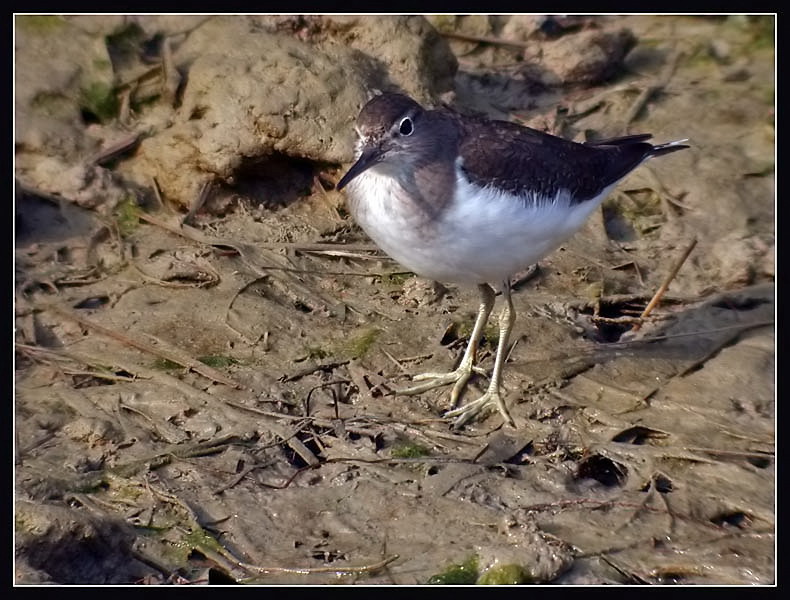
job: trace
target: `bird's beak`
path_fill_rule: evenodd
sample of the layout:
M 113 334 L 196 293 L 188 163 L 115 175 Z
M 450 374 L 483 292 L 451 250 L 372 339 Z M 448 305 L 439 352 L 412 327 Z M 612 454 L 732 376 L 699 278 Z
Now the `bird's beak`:
M 376 147 L 372 147 L 363 149 L 362 153 L 356 162 L 350 168 L 338 183 L 336 188 L 339 192 L 353 179 L 382 160 L 384 154 L 380 148 Z

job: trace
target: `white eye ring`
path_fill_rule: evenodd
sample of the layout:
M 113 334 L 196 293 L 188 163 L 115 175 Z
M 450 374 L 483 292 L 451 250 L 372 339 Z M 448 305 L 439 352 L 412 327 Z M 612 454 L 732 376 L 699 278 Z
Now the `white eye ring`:
M 409 136 L 413 133 L 414 129 L 413 120 L 408 116 L 403 118 L 400 122 L 398 127 L 398 131 L 401 135 L 405 136 Z

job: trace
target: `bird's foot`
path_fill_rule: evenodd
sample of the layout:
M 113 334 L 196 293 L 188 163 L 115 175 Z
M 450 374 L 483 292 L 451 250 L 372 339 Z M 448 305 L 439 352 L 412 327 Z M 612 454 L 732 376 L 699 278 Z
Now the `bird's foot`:
M 400 390 L 395 391 L 395 395 L 414 395 L 440 387 L 445 385 L 454 384 L 451 394 L 451 405 L 455 405 L 461 393 L 472 373 L 476 373 L 484 376 L 487 374 L 485 370 L 470 364 L 466 365 L 462 363 L 456 370 L 448 373 L 438 373 L 432 372 L 420 374 L 413 377 L 413 381 L 425 381 L 423 383 Z
M 483 410 L 494 404 L 508 425 L 515 427 L 515 424 L 499 391 L 498 386 L 492 385 L 483 396 L 478 399 L 445 413 L 444 418 L 456 418 L 452 426 L 454 430 L 460 428 Z

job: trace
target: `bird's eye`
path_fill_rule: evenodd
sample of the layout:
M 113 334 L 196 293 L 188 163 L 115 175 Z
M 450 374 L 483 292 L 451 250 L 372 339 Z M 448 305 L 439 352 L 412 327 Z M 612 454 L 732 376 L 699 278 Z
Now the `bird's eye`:
M 406 117 L 401 120 L 399 127 L 399 133 L 404 136 L 408 136 L 412 134 L 414 129 L 412 119 L 408 117 Z

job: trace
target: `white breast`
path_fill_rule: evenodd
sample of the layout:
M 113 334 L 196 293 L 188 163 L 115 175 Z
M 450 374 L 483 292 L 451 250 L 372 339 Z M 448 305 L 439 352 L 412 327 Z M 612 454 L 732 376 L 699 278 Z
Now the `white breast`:
M 419 207 L 408 200 L 396 180 L 369 169 L 351 182 L 348 187 L 351 198 L 351 211 L 358 223 L 381 249 L 405 267 L 422 276 L 439 281 L 463 284 L 492 283 L 497 284 L 539 260 L 558 247 L 579 228 L 616 184 L 609 186 L 593 199 L 572 206 L 568 192 L 562 191 L 552 198 L 545 197 L 524 199 L 489 188 L 479 188 L 470 183 L 458 169 L 455 198 L 436 219 L 429 221 Z

